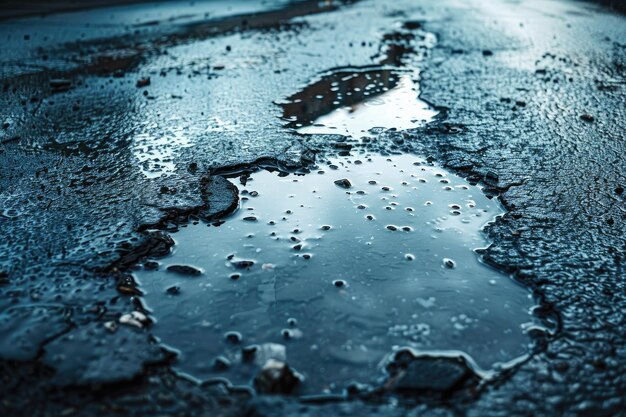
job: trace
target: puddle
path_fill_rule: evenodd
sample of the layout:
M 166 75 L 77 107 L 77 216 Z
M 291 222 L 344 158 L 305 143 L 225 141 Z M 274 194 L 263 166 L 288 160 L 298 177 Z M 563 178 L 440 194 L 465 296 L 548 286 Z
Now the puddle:
M 426 103 L 419 99 L 419 87 L 413 80 L 414 73 L 403 72 L 396 69 L 378 69 L 345 70 L 329 73 L 280 104 L 283 108 L 283 118 L 289 122 L 287 126 L 302 134 L 338 134 L 355 138 L 375 136 L 375 132 L 381 129 L 392 129 L 404 130 L 418 127 L 427 123 L 438 113 Z
M 496 201 L 487 199 L 478 187 L 414 156 L 360 155 L 333 159 L 319 167 L 320 171 L 301 176 L 262 171 L 234 180 L 241 192 L 241 208 L 218 227 L 201 223 L 182 228 L 172 236 L 176 242 L 173 254 L 161 260 L 158 271 L 140 270 L 136 273 L 149 308 L 157 315 L 152 331 L 163 343 L 181 351 L 176 369 L 200 379 L 224 376 L 236 384 L 248 384 L 259 367 L 242 359 L 242 348 L 255 343 L 286 356 L 289 364 L 306 376 L 303 392 L 338 391 L 352 380 L 372 384 L 381 376 L 380 361 L 396 347 L 405 346 L 420 350 L 460 350 L 470 355 L 481 368 L 488 369 L 526 354 L 529 341 L 522 328 L 532 320 L 529 311 L 533 304 L 528 292 L 504 275 L 482 264 L 474 250 L 488 244 L 480 229 L 503 211 Z M 190 265 L 199 270 L 187 275 L 166 270 L 172 265 Z

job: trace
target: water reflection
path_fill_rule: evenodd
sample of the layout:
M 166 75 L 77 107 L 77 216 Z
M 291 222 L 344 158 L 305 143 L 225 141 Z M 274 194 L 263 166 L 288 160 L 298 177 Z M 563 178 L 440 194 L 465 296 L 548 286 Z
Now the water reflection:
M 376 128 L 404 130 L 417 127 L 429 121 L 438 113 L 426 103 L 419 99 L 419 90 L 409 74 L 389 69 L 368 69 L 360 71 L 341 71 L 328 74 L 282 103 L 284 119 L 288 121 L 287 127 L 294 128 L 301 134 L 338 134 L 355 138 L 372 135 L 370 129 Z
M 270 343 L 283 345 L 288 363 L 306 375 L 305 392 L 339 389 L 350 381 L 373 382 L 379 374 L 378 363 L 394 346 L 410 346 L 417 349 L 456 349 L 469 353 L 484 369 L 525 354 L 528 340 L 521 327 L 531 320 L 528 311 L 532 304 L 527 292 L 508 278 L 480 263 L 473 249 L 487 244 L 479 229 L 503 210 L 464 180 L 410 155 L 388 157 L 364 156 L 333 159 L 318 172 L 303 176 L 286 176 L 264 171 L 253 174 L 241 191 L 241 209 L 219 227 L 196 224 L 172 234 L 177 243 L 174 254 L 163 260 L 158 271 L 138 271 L 148 305 L 158 316 L 153 331 L 163 342 L 181 350 L 178 369 L 202 379 L 224 375 L 236 383 L 248 383 L 259 366 L 242 358 L 244 345 Z M 187 276 L 165 271 L 170 265 L 193 265 L 205 272 L 199 276 Z M 234 344 L 225 334 L 234 331 L 241 333 L 242 342 Z

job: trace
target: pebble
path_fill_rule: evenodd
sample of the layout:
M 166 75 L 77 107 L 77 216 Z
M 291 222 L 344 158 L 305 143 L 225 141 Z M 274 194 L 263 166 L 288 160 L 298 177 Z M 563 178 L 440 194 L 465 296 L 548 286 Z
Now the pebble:
M 169 272 L 190 276 L 198 276 L 202 274 L 201 270 L 191 266 L 187 265 L 170 265 L 165 269 Z
M 143 88 L 148 86 L 151 84 L 151 80 L 150 77 L 145 77 L 138 80 L 137 79 L 136 86 L 138 88 Z
M 443 262 L 444 267 L 451 269 L 455 268 L 456 266 L 456 262 L 451 259 L 447 258 L 445 258 L 444 257 Z
M 336 180 L 335 179 L 334 184 L 342 188 L 347 189 L 352 187 L 352 186 L 351 182 L 347 179 L 342 179 Z
M 172 286 L 166 289 L 166 293 L 172 295 L 176 295 L 180 294 L 181 290 L 182 289 L 178 286 Z

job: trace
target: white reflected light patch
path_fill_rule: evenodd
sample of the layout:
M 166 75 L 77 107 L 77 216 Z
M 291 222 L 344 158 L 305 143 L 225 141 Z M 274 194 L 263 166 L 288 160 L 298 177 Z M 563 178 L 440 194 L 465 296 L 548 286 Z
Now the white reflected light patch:
M 182 149 L 193 146 L 192 136 L 197 137 L 202 133 L 222 132 L 235 130 L 236 126 L 231 122 L 225 121 L 218 117 L 213 117 L 207 121 L 207 124 L 203 132 L 196 129 L 192 131 L 181 127 L 174 127 L 163 130 L 152 128 L 135 136 L 133 140 L 132 149 L 133 156 L 137 162 L 140 170 L 147 178 L 156 178 L 174 173 L 176 169 L 175 159 L 180 153 Z M 170 121 L 172 125 L 184 122 L 178 119 Z
M 310 125 L 302 127 L 296 130 L 302 134 L 338 134 L 357 138 L 374 136 L 369 130 L 376 128 L 404 130 L 421 126 L 432 120 L 438 113 L 425 102 L 419 99 L 419 89 L 409 75 L 402 75 L 394 88 L 358 103 L 338 108 L 325 115 L 319 117 Z

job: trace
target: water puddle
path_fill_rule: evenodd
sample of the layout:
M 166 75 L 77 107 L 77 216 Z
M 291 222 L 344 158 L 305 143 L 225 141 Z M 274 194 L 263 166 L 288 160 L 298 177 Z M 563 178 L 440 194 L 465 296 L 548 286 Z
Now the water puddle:
M 413 155 L 387 156 L 363 155 L 333 158 L 312 173 L 300 176 L 263 171 L 231 180 L 240 188 L 241 207 L 221 225 L 194 224 L 172 234 L 176 244 L 172 255 L 148 267 L 136 272 L 148 306 L 157 316 L 152 331 L 164 343 L 181 351 L 176 368 L 197 378 L 225 377 L 237 384 L 248 384 L 263 364 L 249 358 L 252 343 L 263 358 L 274 357 L 286 361 L 306 377 L 302 392 L 338 391 L 351 381 L 374 383 L 381 377 L 380 361 L 396 347 L 406 346 L 419 350 L 463 350 L 482 368 L 488 369 L 526 354 L 529 341 L 523 329 L 532 319 L 528 312 L 533 304 L 528 292 L 504 275 L 482 264 L 474 250 L 488 244 L 480 229 L 503 211 L 496 201 L 486 198 L 479 188 Z
M 391 129 L 406 130 L 424 125 L 438 113 L 419 97 L 419 89 L 413 78 L 417 76 L 414 72 L 410 73 L 396 69 L 374 68 L 365 69 L 348 69 L 329 73 L 280 104 L 283 108 L 283 118 L 289 122 L 287 126 L 302 134 L 338 134 L 355 138 L 370 137 L 382 129 Z

